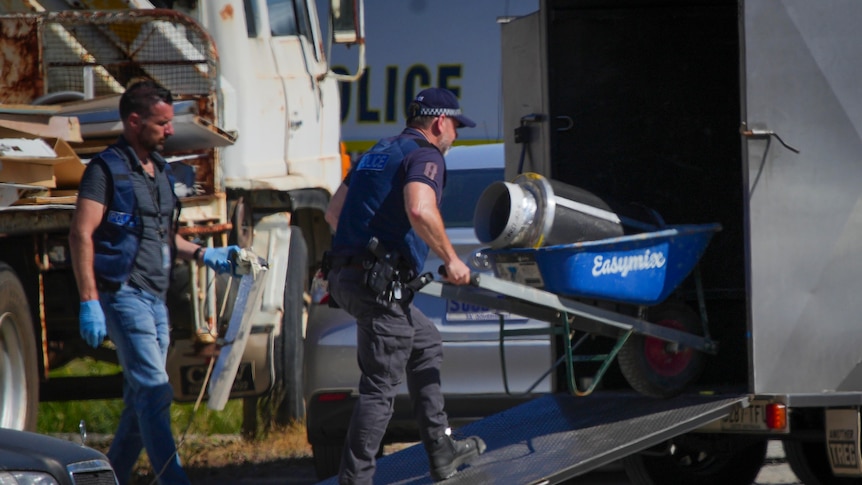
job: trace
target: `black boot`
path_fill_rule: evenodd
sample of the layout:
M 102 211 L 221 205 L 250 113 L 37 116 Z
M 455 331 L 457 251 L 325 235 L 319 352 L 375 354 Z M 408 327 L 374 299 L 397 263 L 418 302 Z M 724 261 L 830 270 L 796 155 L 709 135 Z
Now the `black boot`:
M 479 436 L 472 436 L 456 441 L 447 433 L 425 447 L 429 458 L 431 478 L 435 481 L 447 480 L 457 472 L 457 468 L 483 453 L 487 446 Z

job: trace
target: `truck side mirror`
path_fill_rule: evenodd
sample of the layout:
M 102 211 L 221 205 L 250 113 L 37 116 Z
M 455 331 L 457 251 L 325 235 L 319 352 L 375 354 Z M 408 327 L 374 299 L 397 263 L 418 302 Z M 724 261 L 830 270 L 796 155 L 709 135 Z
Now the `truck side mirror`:
M 354 44 L 358 45 L 358 65 L 355 73 L 336 73 L 331 70 L 326 74 L 340 82 L 354 82 L 362 76 L 366 68 L 364 33 L 364 5 L 363 0 L 330 0 L 330 6 L 330 37 L 330 42 L 327 47 L 327 55 L 328 59 L 332 43 L 350 46 Z
M 333 42 L 337 44 L 359 44 L 363 43 L 364 37 L 364 17 L 363 4 L 362 0 L 330 0 L 330 17 L 332 37 Z

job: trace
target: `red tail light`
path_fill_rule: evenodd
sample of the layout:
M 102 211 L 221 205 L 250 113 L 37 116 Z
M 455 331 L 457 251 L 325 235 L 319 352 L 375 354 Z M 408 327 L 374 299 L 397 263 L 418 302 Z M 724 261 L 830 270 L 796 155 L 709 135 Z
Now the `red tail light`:
M 768 428 L 778 430 L 787 428 L 787 414 L 786 405 L 779 403 L 771 403 L 766 406 L 766 423 Z

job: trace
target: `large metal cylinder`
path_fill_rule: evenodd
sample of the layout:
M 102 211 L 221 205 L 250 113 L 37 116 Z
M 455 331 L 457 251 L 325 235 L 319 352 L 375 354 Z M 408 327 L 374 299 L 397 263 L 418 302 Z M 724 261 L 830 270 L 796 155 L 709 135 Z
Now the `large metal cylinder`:
M 619 217 L 601 198 L 583 189 L 552 180 L 535 173 L 526 173 L 518 176 L 511 182 L 496 182 L 485 189 L 478 201 L 474 215 L 474 230 L 479 241 L 495 249 L 515 247 L 538 247 L 609 238 L 623 235 L 623 227 Z

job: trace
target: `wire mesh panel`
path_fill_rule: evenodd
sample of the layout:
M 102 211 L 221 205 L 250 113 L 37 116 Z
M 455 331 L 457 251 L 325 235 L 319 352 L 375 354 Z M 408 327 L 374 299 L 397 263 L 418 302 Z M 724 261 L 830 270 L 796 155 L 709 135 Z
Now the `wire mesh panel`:
M 5 54 L 2 59 L 5 78 L 0 84 L 0 103 L 28 103 L 40 96 L 51 93 L 74 92 L 101 96 L 121 93 L 132 79 L 148 76 L 178 97 L 206 97 L 215 92 L 218 76 L 216 50 L 209 35 L 192 19 L 178 12 L 168 10 L 130 11 L 71 11 L 43 14 L 0 15 L 0 47 Z

